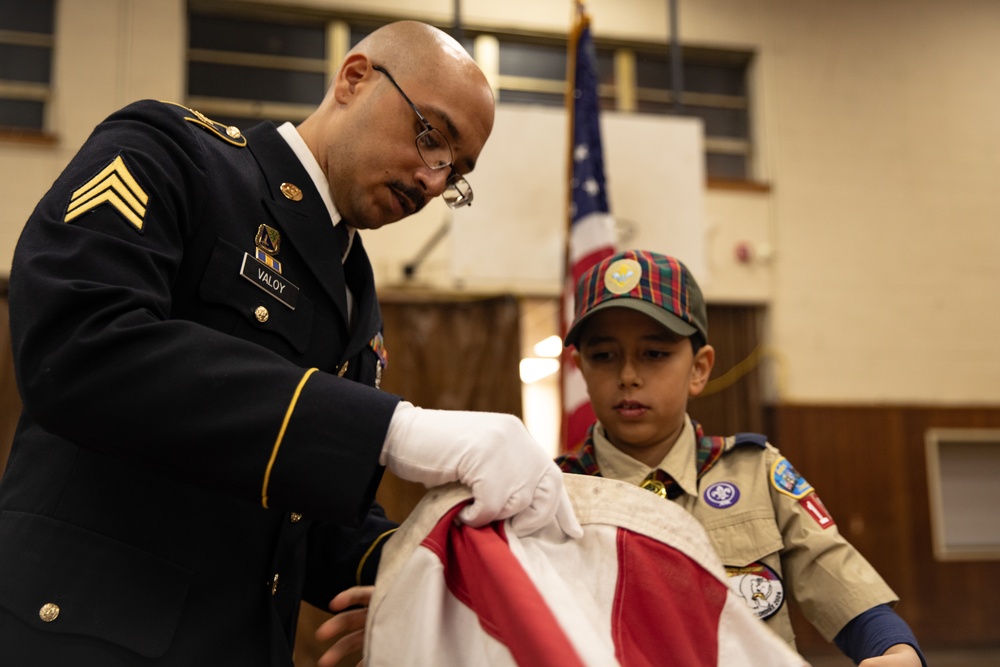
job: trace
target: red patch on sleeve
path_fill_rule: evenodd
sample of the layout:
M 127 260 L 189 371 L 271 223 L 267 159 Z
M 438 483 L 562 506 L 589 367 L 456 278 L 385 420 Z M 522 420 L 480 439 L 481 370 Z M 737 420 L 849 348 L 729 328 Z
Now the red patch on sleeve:
M 815 492 L 800 499 L 799 503 L 806 511 L 824 530 L 836 524 Z

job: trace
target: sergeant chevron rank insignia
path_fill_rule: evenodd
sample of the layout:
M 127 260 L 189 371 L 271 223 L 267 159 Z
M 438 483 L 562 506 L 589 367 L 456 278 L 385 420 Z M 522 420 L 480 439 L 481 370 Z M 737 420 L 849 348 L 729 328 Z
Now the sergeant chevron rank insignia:
M 244 253 L 244 256 L 240 271 L 240 275 L 276 299 L 284 305 L 293 310 L 295 309 L 299 292 L 299 288 L 266 265 L 257 260 L 248 253 Z
M 149 198 L 127 167 L 120 154 L 99 173 L 72 194 L 63 222 L 69 222 L 105 203 L 110 205 L 141 233 Z

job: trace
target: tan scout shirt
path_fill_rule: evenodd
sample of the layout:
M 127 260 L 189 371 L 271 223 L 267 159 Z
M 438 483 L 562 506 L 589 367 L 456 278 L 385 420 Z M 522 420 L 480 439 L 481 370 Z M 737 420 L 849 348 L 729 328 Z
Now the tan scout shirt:
M 881 603 L 895 603 L 898 598 L 877 572 L 843 536 L 811 487 L 773 445 L 744 444 L 736 447 L 736 437 L 727 438 L 724 452 L 719 461 L 698 480 L 696 466 L 696 436 L 690 418 L 686 418 L 685 426 L 677 442 L 658 467 L 675 479 L 685 492 L 674 500 L 694 515 L 705 528 L 729 574 L 731 587 L 746 600 L 749 607 L 794 648 L 795 644 L 785 597 L 791 597 L 820 633 L 828 642 L 854 617 Z M 594 451 L 602 476 L 638 484 L 653 470 L 614 447 L 607 439 L 602 425 L 594 429 Z

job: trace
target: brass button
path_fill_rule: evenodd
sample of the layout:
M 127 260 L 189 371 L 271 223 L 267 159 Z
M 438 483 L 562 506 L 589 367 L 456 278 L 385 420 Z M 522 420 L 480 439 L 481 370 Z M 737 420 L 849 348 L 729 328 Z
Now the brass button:
M 45 603 L 39 611 L 39 616 L 42 621 L 47 623 L 56 620 L 60 612 L 59 606 L 53 603 Z
M 269 311 L 263 306 L 259 306 L 255 309 L 254 314 L 256 318 L 260 323 L 264 323 L 268 321 L 269 317 Z
M 230 138 L 234 139 L 238 139 L 242 138 L 242 134 L 238 127 L 230 125 L 226 129 L 226 133 Z
M 278 588 L 279 574 L 275 572 L 271 585 L 271 592 L 272 596 L 276 594 L 277 586 Z
M 294 184 L 285 182 L 280 185 L 280 190 L 286 198 L 292 201 L 301 201 L 303 197 L 301 189 Z
M 290 519 L 291 523 L 297 523 L 302 519 L 302 515 L 296 512 L 292 512 L 290 516 Z

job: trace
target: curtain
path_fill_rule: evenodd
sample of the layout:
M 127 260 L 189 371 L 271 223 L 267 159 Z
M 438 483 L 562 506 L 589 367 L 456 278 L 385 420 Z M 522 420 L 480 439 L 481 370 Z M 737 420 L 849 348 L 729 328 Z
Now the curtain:
M 9 306 L 7 298 L 7 279 L 3 277 L 0 281 L 0 475 L 5 468 L 11 445 L 22 405 L 15 381 L 9 324 Z

